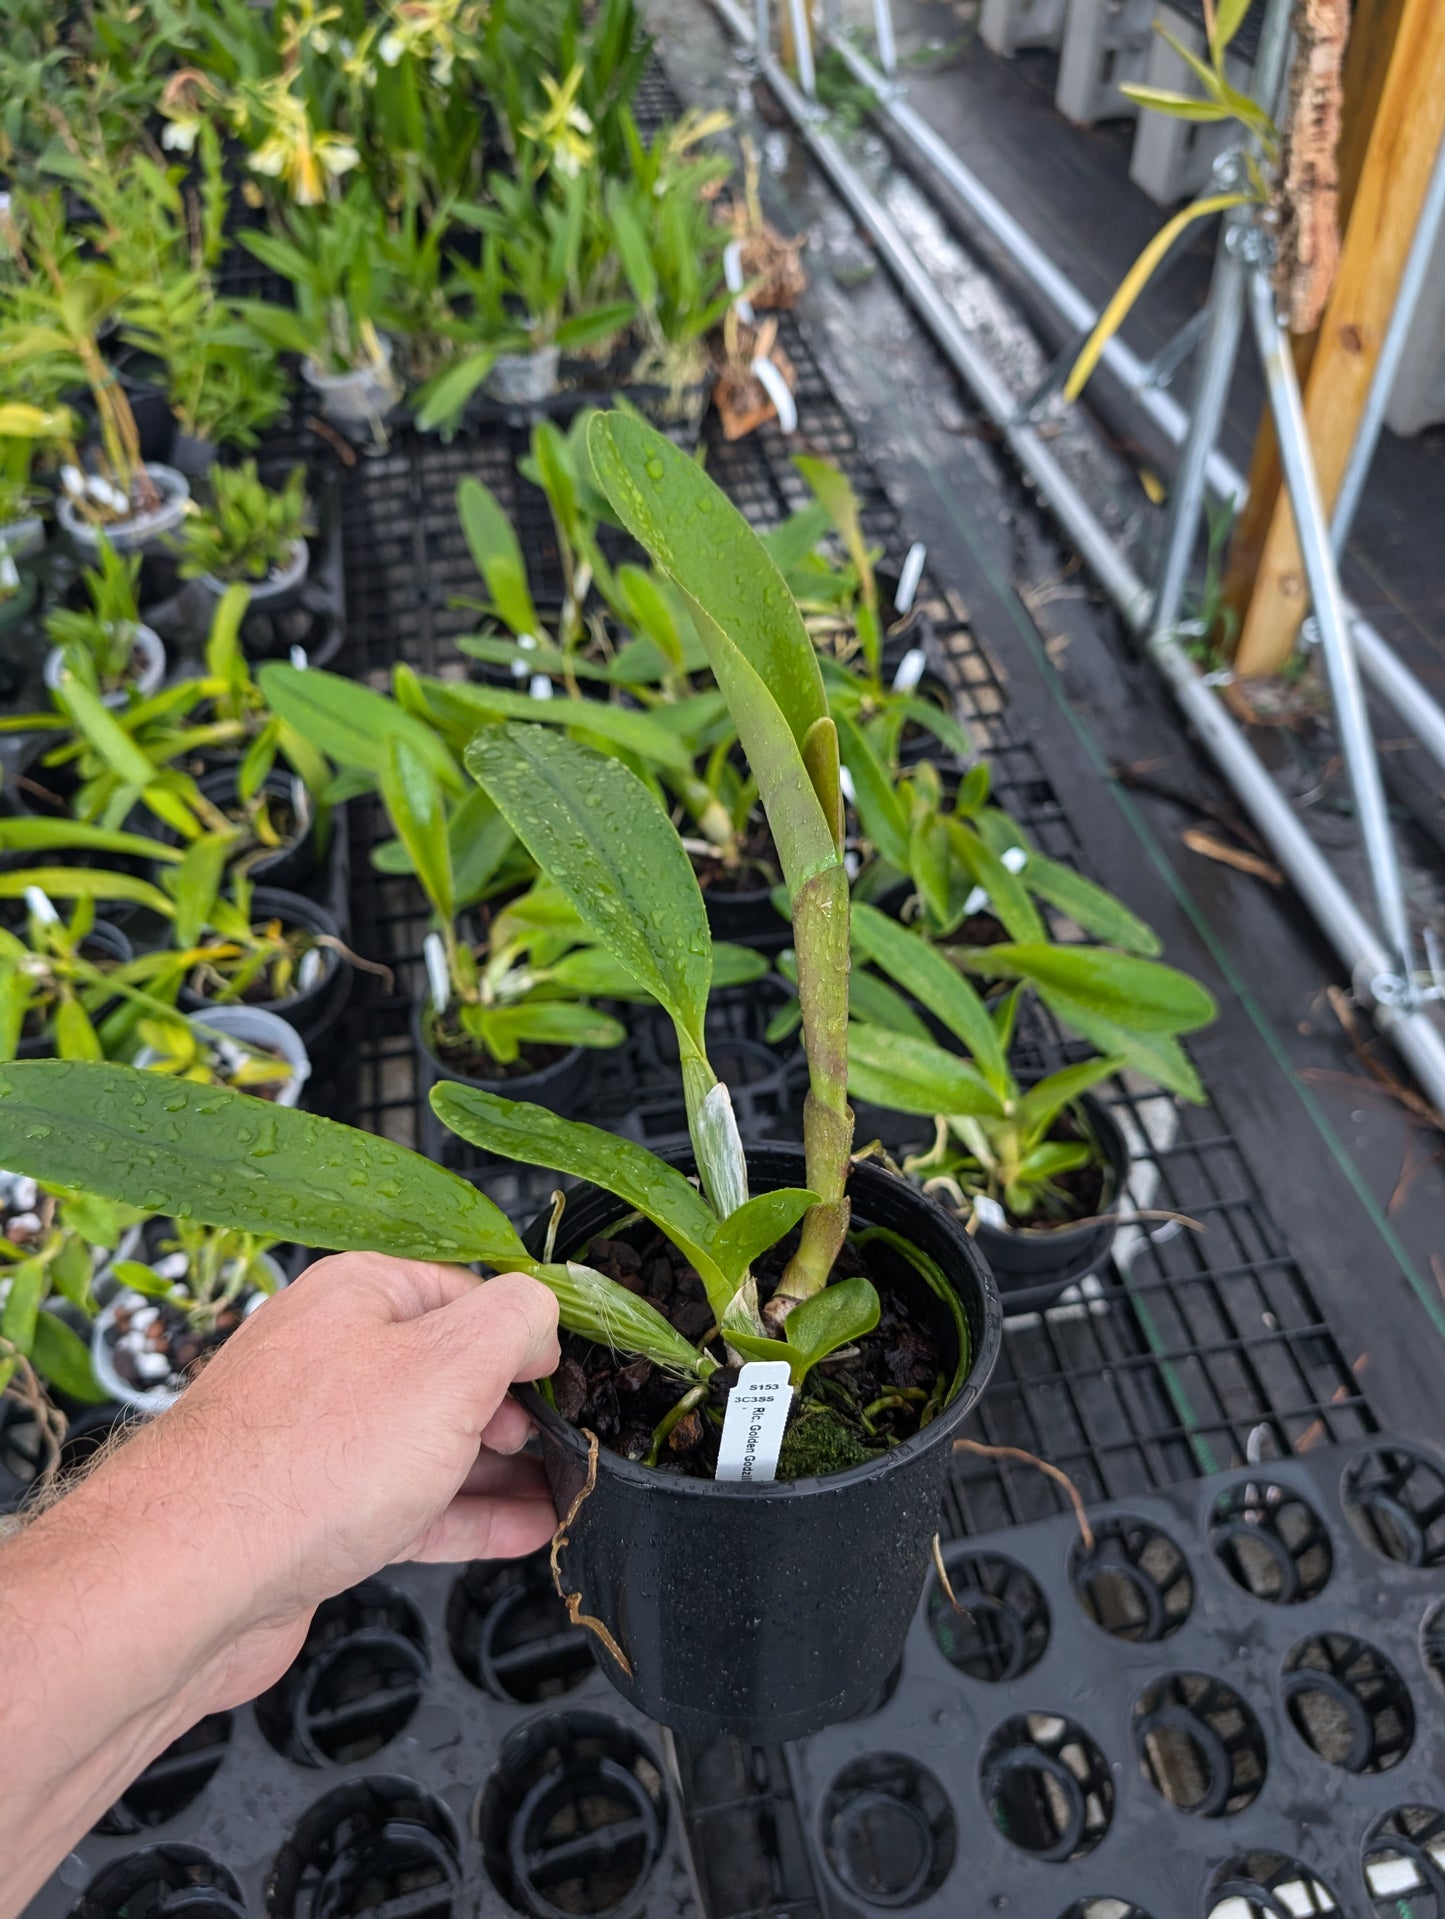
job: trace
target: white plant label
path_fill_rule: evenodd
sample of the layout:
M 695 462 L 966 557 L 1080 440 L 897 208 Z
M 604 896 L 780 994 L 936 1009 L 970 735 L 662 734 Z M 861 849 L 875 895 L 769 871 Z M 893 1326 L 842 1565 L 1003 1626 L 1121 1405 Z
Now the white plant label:
M 964 916 L 970 916 L 985 911 L 990 903 L 989 893 L 982 887 L 976 885 L 970 892 L 964 903 Z
M 753 324 L 755 316 L 751 303 L 743 294 L 745 279 L 740 242 L 735 239 L 724 250 L 723 263 L 725 278 L 729 291 L 736 296 L 733 303 L 740 320 L 745 324 Z
M 292 667 L 298 670 L 306 670 L 309 665 L 309 661 L 306 649 L 300 644 L 292 644 L 289 656 Z
M 450 979 L 444 943 L 439 933 L 432 931 L 425 936 L 423 951 L 433 1007 L 438 1014 L 446 1013 L 451 997 Z
M 925 650 L 921 647 L 913 647 L 907 651 L 900 662 L 893 681 L 892 689 L 895 693 L 906 694 L 914 691 L 922 678 L 927 663 Z
M 30 884 L 23 891 L 28 914 L 42 925 L 57 925 L 60 920 L 60 915 L 48 895 L 38 885 Z
M 752 1361 L 744 1365 L 727 1400 L 716 1471 L 717 1481 L 769 1483 L 775 1480 L 780 1449 L 792 1401 L 789 1364 L 785 1361 Z
M 529 694 L 532 699 L 541 701 L 552 698 L 554 690 L 551 679 L 545 674 L 538 673 L 531 676 L 528 689 Z
M 926 559 L 926 546 L 921 542 L 914 542 L 909 549 L 902 566 L 895 603 L 895 611 L 900 616 L 907 614 L 911 609 Z
M 978 1194 L 973 1197 L 973 1210 L 982 1224 L 998 1229 L 1004 1229 L 1007 1225 L 1007 1216 L 1005 1210 L 998 1202 L 988 1195 Z
M 763 387 L 773 404 L 777 414 L 779 429 L 785 435 L 791 435 L 797 428 L 798 416 L 793 396 L 777 366 L 767 356 L 759 356 L 752 361 L 750 371 Z
M 1018 875 L 1027 864 L 1028 856 L 1026 849 L 1020 846 L 1012 846 L 1005 849 L 1000 856 L 1001 863 L 1011 874 Z

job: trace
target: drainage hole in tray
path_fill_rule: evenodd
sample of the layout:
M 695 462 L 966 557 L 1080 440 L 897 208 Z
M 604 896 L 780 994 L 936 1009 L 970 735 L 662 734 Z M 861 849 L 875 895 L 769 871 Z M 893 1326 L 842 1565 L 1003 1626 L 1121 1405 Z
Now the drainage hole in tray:
M 247 1919 L 245 1899 L 230 1871 L 191 1845 L 162 1844 L 136 1852 L 103 1868 L 70 1912 L 69 1919 L 172 1919 L 172 1915 L 184 1915 L 184 1919 Z
M 1364 1847 L 1363 1871 L 1372 1911 L 1379 1919 L 1445 1919 L 1445 1812 L 1417 1805 L 1398 1808 L 1382 1817 L 1372 1828 Z
M 1388 1561 L 1426 1569 L 1445 1563 L 1445 1476 L 1433 1462 L 1404 1447 L 1375 1447 L 1357 1456 L 1345 1470 L 1341 1488 L 1342 1505 L 1356 1534 L 1365 1545 Z
M 1291 1723 L 1313 1752 L 1326 1762 L 1357 1774 L 1388 1772 L 1406 1756 L 1414 1737 L 1415 1717 L 1409 1691 L 1393 1664 L 1374 1648 L 1350 1633 L 1317 1634 L 1301 1641 L 1289 1655 L 1281 1684 Z
M 845 1766 L 831 1784 L 822 1804 L 821 1827 L 824 1855 L 833 1874 L 850 1893 L 877 1909 L 903 1909 L 920 1903 L 940 1888 L 953 1866 L 957 1847 L 956 1822 L 942 1787 L 934 1775 L 906 1756 L 879 1752 Z
M 1170 1673 L 1149 1686 L 1134 1705 L 1134 1744 L 1144 1776 L 1173 1807 L 1204 1817 L 1234 1815 L 1251 1805 L 1264 1785 L 1267 1759 L 1264 1735 L 1254 1712 L 1234 1689 L 1205 1673 Z
M 1092 1548 L 1086 1549 L 1080 1539 L 1072 1551 L 1069 1572 L 1075 1592 L 1088 1618 L 1113 1637 L 1134 1642 L 1153 1642 L 1166 1638 L 1186 1622 L 1193 1605 L 1194 1582 L 1183 1553 L 1170 1537 L 1151 1523 L 1124 1518 L 1107 1519 L 1098 1526 Z
M 646 1745 L 630 1730 L 599 1713 L 559 1713 L 526 1723 L 503 1741 L 495 1768 L 477 1800 L 474 1819 L 488 1873 L 507 1904 L 530 1919 L 557 1919 L 574 1914 L 599 1919 L 628 1907 L 660 1858 L 668 1817 L 661 1767 Z
M 1060 1919 L 1150 1919 L 1150 1915 L 1142 1908 L 1127 1900 L 1096 1896 L 1075 1902 Z
M 1229 1487 L 1216 1500 L 1209 1520 L 1209 1540 L 1216 1559 L 1242 1589 L 1262 1601 L 1284 1604 L 1299 1603 L 1317 1596 L 1325 1587 L 1332 1571 L 1333 1555 L 1325 1525 L 1311 1506 L 1288 1487 L 1268 1480 L 1253 1480 Z
M 1050 1862 L 1063 1863 L 1085 1856 L 1105 1837 L 1113 1815 L 1114 1787 L 1109 1765 L 1091 1735 L 1069 1720 L 1039 1711 L 1014 1717 L 998 1727 L 985 1748 L 981 1770 L 982 1794 L 997 1829 L 1014 1845 Z
M 461 1673 L 471 1684 L 499 1700 L 536 1705 L 566 1693 L 586 1679 L 593 1670 L 592 1644 L 585 1630 L 569 1624 L 563 1602 L 556 1596 L 545 1552 L 519 1564 L 504 1565 L 476 1562 L 466 1568 L 453 1586 L 447 1605 L 446 1628 L 451 1652 Z
M 430 1672 L 422 1620 L 408 1599 L 380 1581 L 366 1581 L 320 1606 L 301 1651 L 282 1679 L 255 1701 L 256 1720 L 271 1746 L 294 1763 L 315 1767 L 359 1761 L 377 1753 L 406 1727 L 418 1707 Z
M 129 1836 L 159 1826 L 178 1816 L 196 1800 L 222 1765 L 231 1733 L 231 1714 L 223 1711 L 200 1720 L 153 1761 L 96 1824 L 94 1831 L 105 1836 Z
M 1317 1915 L 1337 1919 L 1341 1905 L 1327 1885 L 1310 1868 L 1284 1854 L 1271 1851 L 1259 1851 L 1237 1856 L 1217 1872 L 1211 1885 L 1205 1919 L 1316 1919 Z
M 1036 1581 L 1024 1568 L 1005 1556 L 955 1551 L 944 1553 L 953 1602 L 935 1575 L 929 1593 L 929 1623 L 936 1645 L 952 1665 L 972 1679 L 988 1682 L 1011 1681 L 1031 1669 L 1043 1655 L 1049 1640 L 1049 1616 L 1046 1600 Z
M 460 1841 L 454 1820 L 440 1801 L 415 1783 L 396 1777 L 378 1777 L 349 1782 L 324 1795 L 300 1820 L 276 1857 L 266 1892 L 266 1919 L 339 1919 L 362 1914 L 377 1919 L 462 1919 Z

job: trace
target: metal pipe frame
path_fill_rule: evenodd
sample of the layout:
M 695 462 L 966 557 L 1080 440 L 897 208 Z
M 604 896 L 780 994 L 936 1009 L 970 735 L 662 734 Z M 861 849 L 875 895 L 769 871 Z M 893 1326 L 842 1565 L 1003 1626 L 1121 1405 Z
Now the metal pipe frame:
M 1328 524 L 1311 455 L 1307 424 L 1296 371 L 1266 272 L 1257 264 L 1248 275 L 1248 303 L 1275 424 L 1285 482 L 1293 513 L 1340 741 L 1382 932 L 1392 957 L 1395 984 L 1375 983 L 1375 997 L 1397 992 L 1406 1007 L 1416 1003 L 1410 931 L 1400 867 L 1365 697 L 1344 608 Z
M 875 243 L 904 292 L 960 377 L 1033 479 L 1132 631 L 1144 639 L 1186 718 L 1237 796 L 1348 972 L 1356 995 L 1382 1033 L 1397 1046 L 1429 1099 L 1445 1111 L 1445 1039 L 1426 1013 L 1376 996 L 1375 986 L 1392 972 L 1392 958 L 1257 756 L 1249 742 L 1169 628 L 1153 625 L 1153 596 L 1037 433 L 1017 420 L 1015 396 L 967 335 L 900 233 L 773 56 L 733 0 L 710 1 L 739 44 L 753 49 L 756 65 L 829 181 Z
M 1023 283 L 1071 332 L 1088 333 L 1099 313 L 1021 225 L 908 103 L 896 82 L 886 79 L 845 37 L 832 36 L 829 43 L 859 81 L 873 90 L 879 115 L 949 188 L 969 217 L 1016 270 Z M 1423 748 L 1445 768 L 1445 710 L 1347 597 L 1344 608 L 1352 627 L 1360 666 L 1371 687 L 1416 734 Z M 1168 445 L 1183 446 L 1191 419 L 1179 403 L 1153 383 L 1151 370 L 1117 334 L 1106 347 L 1100 363 Z M 1248 494 L 1247 479 L 1219 448 L 1211 447 L 1206 464 L 1207 487 L 1214 500 L 1242 505 Z M 1380 395 L 1380 417 L 1388 400 L 1388 386 Z M 875 6 L 886 7 L 889 0 L 875 0 Z

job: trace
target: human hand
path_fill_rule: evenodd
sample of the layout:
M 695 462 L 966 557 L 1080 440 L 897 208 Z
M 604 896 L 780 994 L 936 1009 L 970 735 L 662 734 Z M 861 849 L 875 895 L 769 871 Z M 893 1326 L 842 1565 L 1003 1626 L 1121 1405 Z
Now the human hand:
M 556 1300 L 541 1284 L 515 1273 L 481 1283 L 457 1268 L 356 1253 L 323 1259 L 248 1318 L 168 1412 L 140 1428 L 61 1499 L 0 1547 L 0 1643 L 20 1648 L 33 1683 L 0 1688 L 0 1919 L 17 1911 L 62 1854 L 154 1756 L 203 1715 L 245 1702 L 279 1679 L 299 1651 L 316 1605 L 399 1558 L 455 1560 L 525 1554 L 546 1542 L 556 1524 L 538 1461 L 519 1455 L 529 1424 L 508 1386 L 552 1372 L 558 1360 Z
M 530 1423 L 508 1387 L 552 1372 L 558 1360 L 556 1299 L 538 1282 L 516 1273 L 481 1283 L 458 1268 L 352 1252 L 323 1259 L 252 1314 L 169 1411 L 125 1447 L 97 1477 L 97 1492 L 112 1469 L 155 1487 L 157 1517 L 168 1517 L 188 1543 L 206 1539 L 210 1591 L 234 1594 L 241 1606 L 196 1680 L 203 1711 L 247 1700 L 279 1677 L 298 1651 L 316 1605 L 394 1561 L 518 1556 L 545 1544 L 556 1524 L 539 1461 L 518 1455 Z

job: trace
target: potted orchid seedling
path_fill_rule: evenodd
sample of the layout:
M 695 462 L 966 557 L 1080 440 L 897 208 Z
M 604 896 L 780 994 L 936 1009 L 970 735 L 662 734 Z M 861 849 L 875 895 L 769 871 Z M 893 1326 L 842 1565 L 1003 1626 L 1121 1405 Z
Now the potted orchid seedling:
M 142 560 L 140 553 L 122 553 L 102 533 L 96 541 L 96 566 L 85 570 L 81 582 L 89 604 L 86 608 L 57 607 L 46 619 L 46 632 L 52 644 L 43 667 L 44 684 L 54 693 L 67 674 L 79 679 L 109 707 L 122 708 L 134 701 L 146 700 L 159 689 L 166 670 L 166 651 L 158 634 L 140 618 L 138 598 Z
M 107 1273 L 120 1289 L 96 1316 L 91 1335 L 91 1360 L 97 1381 L 109 1397 L 140 1412 L 155 1414 L 169 1408 L 199 1365 L 239 1327 L 246 1315 L 286 1282 L 286 1274 L 270 1253 L 275 1241 L 257 1235 L 208 1227 L 189 1220 L 154 1221 L 144 1229 L 142 1247 L 149 1257 L 116 1260 Z
M 0 284 L 0 369 L 17 378 L 33 377 L 88 390 L 97 435 L 84 461 L 72 445 L 66 448 L 56 517 L 83 557 L 93 558 L 102 534 L 118 549 L 131 553 L 151 549 L 180 524 L 190 490 L 184 477 L 170 466 L 143 460 L 135 418 L 124 390 L 103 357 L 99 334 L 115 317 L 124 288 L 108 262 L 86 250 L 84 236 L 68 229 L 61 195 L 23 196 L 0 216 L 0 238 L 8 247 L 13 271 Z
M 109 1066 L 27 1063 L 0 1068 L 0 1161 L 112 1195 L 140 1184 L 159 1206 L 246 1231 L 529 1272 L 556 1291 L 567 1336 L 556 1381 L 525 1396 L 538 1422 L 554 1498 L 567 1523 L 557 1548 L 571 1608 L 602 1640 L 609 1677 L 642 1710 L 689 1733 L 788 1739 L 865 1708 L 896 1663 L 926 1569 L 952 1442 L 998 1353 L 999 1304 L 986 1268 L 956 1219 L 894 1173 L 853 1159 L 847 1076 L 848 897 L 837 747 L 814 651 L 783 583 L 749 526 L 689 458 L 639 420 L 606 414 L 589 431 L 593 464 L 618 516 L 687 597 L 767 809 L 789 896 L 810 1072 L 802 1141 L 743 1149 L 728 1093 L 709 1063 L 706 1018 L 713 949 L 697 879 L 661 799 L 635 772 L 562 731 L 509 720 L 481 726 L 465 753 L 469 770 L 616 967 L 665 1011 L 676 1031 L 691 1148 L 668 1160 L 601 1129 L 464 1085 L 436 1085 L 430 1103 L 472 1145 L 585 1181 L 523 1237 L 472 1185 L 398 1146 L 310 1116 Z

